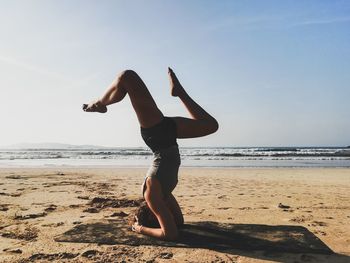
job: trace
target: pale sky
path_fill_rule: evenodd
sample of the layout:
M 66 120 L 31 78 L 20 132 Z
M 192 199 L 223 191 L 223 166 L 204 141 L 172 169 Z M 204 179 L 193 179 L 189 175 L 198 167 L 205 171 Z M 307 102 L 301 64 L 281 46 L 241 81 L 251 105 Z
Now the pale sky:
M 335 146 L 350 145 L 350 1 L 167 1 L 122 1 L 52 0 L 32 1 L 0 0 L 0 105 L 1 127 L 0 146 L 23 142 L 53 142 L 75 144 L 91 144 L 109 146 L 145 146 L 139 134 L 139 125 L 128 98 L 110 107 L 107 114 L 84 113 L 81 109 L 81 105 L 101 96 L 118 72 L 124 69 L 134 69 L 142 77 L 163 113 L 172 116 L 187 114 L 179 100 L 170 96 L 167 75 L 167 66 L 171 66 L 190 95 L 219 121 L 220 129 L 216 134 L 203 138 L 178 141 L 181 146 Z

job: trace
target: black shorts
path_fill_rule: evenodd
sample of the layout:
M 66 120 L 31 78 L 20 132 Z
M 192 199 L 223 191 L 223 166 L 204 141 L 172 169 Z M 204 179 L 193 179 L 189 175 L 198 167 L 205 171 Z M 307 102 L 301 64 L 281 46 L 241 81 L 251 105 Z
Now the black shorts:
M 177 146 L 176 137 L 177 139 L 177 129 L 175 121 L 169 117 L 164 117 L 162 121 L 155 125 L 149 128 L 141 128 L 141 135 L 144 141 L 149 147 L 153 152 L 168 148 L 171 146 Z

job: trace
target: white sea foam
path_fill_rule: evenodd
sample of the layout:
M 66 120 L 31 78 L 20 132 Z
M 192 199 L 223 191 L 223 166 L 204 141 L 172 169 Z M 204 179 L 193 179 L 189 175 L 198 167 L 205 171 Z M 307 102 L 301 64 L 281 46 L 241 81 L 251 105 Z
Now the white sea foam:
M 243 147 L 239 148 L 227 147 L 211 147 L 209 148 L 180 148 L 182 163 L 185 166 L 234 167 L 350 167 L 350 149 L 343 147 Z M 139 147 L 141 148 L 88 148 L 84 149 L 80 148 L 76 149 L 69 148 L 61 149 L 7 149 L 0 150 L 0 166 L 60 166 L 64 165 L 75 166 L 94 166 L 98 165 L 127 166 L 146 166 L 151 162 L 152 152 L 147 148 Z

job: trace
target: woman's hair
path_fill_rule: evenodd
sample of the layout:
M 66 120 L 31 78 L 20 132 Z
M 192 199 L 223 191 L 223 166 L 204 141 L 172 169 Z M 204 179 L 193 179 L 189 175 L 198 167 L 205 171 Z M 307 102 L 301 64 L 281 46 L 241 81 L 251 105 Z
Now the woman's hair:
M 150 209 L 145 201 L 143 201 L 140 205 L 138 209 L 136 210 L 134 215 L 132 219 L 131 217 L 131 223 L 132 225 L 135 221 L 134 216 L 137 216 L 139 224 L 143 226 L 156 228 L 159 227 L 160 227 L 157 219 L 153 212 Z

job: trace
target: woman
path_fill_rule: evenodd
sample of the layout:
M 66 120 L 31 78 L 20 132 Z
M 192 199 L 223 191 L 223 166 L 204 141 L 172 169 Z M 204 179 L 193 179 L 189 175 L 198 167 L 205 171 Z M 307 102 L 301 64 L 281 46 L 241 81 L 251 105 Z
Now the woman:
M 171 95 L 175 97 L 179 97 L 190 114 L 192 118 L 176 117 L 165 117 L 159 109 L 141 78 L 133 70 L 127 70 L 121 73 L 112 83 L 104 95 L 100 99 L 89 104 L 83 104 L 83 110 L 87 112 L 97 112 L 104 113 L 108 110 L 106 106 L 121 101 L 128 94 L 140 124 L 142 138 L 154 153 L 154 158 L 153 163 L 147 173 L 143 186 L 143 195 L 148 207 L 159 223 L 159 227 L 149 227 L 143 226 L 136 220 L 132 227 L 134 231 L 150 236 L 162 239 L 173 240 L 178 237 L 178 226 L 184 222 L 181 210 L 172 192 L 176 186 L 178 179 L 178 169 L 180 165 L 180 157 L 176 138 L 193 138 L 208 135 L 217 131 L 218 127 L 217 121 L 202 108 L 189 96 L 180 83 L 172 69 L 168 68 L 168 72 L 171 89 Z

